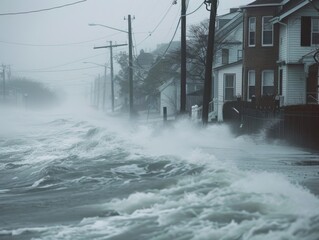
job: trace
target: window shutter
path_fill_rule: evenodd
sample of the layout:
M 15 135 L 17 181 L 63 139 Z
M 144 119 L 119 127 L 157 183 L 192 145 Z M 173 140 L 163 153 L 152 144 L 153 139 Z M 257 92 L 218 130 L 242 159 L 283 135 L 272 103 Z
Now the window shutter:
M 311 17 L 301 17 L 301 46 L 311 46 Z

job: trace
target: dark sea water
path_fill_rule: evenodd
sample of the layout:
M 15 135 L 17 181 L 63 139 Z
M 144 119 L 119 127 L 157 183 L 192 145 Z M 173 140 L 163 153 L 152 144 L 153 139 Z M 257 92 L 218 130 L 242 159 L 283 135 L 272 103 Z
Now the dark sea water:
M 246 136 L 234 137 L 224 125 L 213 125 L 206 128 L 199 128 L 186 120 L 182 120 L 166 128 L 150 124 L 130 122 L 91 111 L 76 114 L 68 111 L 50 113 L 8 110 L 0 110 L 0 239 L 74 239 L 171 240 L 305 240 L 319 240 L 319 200 L 318 196 L 319 170 L 319 155 L 309 150 L 288 146 L 282 142 L 266 142 L 261 134 L 250 137 Z

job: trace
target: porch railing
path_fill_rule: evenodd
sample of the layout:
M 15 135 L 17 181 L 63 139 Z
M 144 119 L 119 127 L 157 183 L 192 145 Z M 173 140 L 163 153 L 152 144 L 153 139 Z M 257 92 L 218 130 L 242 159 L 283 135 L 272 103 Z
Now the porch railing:
M 203 106 L 202 108 L 202 106 L 194 105 L 193 107 L 192 105 L 191 116 L 192 121 L 201 121 L 202 117 Z M 212 100 L 209 104 L 209 113 L 213 112 L 214 110 L 214 105 Z

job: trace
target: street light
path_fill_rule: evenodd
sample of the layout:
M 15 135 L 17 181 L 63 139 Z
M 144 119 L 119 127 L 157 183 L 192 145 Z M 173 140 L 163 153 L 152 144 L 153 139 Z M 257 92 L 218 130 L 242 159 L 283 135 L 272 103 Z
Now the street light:
M 128 31 L 123 30 L 108 26 L 101 24 L 90 23 L 87 25 L 92 26 L 99 26 L 107 28 L 118 31 L 126 33 L 128 33 Z
M 111 29 L 117 31 L 121 32 L 126 33 L 128 34 L 128 38 L 129 56 L 129 95 L 130 113 L 130 117 L 134 116 L 133 115 L 133 53 L 132 38 L 131 15 L 128 15 L 128 31 L 123 30 L 108 26 L 107 25 L 91 23 L 87 25 L 92 26 L 99 26 Z
M 92 64 L 98 66 L 104 67 L 104 77 L 103 92 L 103 98 L 102 107 L 103 111 L 105 110 L 105 106 L 106 94 L 106 80 L 107 82 L 106 78 L 107 66 L 106 64 L 102 65 L 104 64 L 100 64 L 92 62 L 82 62 L 85 64 Z

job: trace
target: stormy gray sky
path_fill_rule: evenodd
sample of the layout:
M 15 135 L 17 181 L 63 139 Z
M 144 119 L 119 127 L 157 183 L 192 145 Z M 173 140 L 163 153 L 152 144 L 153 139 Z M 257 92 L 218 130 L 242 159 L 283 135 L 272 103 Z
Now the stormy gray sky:
M 134 53 L 138 53 L 142 49 L 149 51 L 155 50 L 157 44 L 169 42 L 172 38 L 179 19 L 181 1 L 177 0 L 177 5 L 172 5 L 173 0 L 89 0 L 85 1 L 75 0 L 0 0 L 0 14 L 25 12 L 43 9 L 53 8 L 59 6 L 79 2 L 78 4 L 41 12 L 25 14 L 0 15 L 0 64 L 11 65 L 12 76 L 21 76 L 48 83 L 50 87 L 61 86 L 70 87 L 87 86 L 96 75 L 103 74 L 103 68 L 90 64 L 86 64 L 82 62 L 92 62 L 100 64 L 109 63 L 109 50 L 104 49 L 94 50 L 93 47 L 108 44 L 108 40 L 114 43 L 127 43 L 127 34 L 98 26 L 92 27 L 87 24 L 92 23 L 102 24 L 127 31 L 128 22 L 124 18 L 130 14 L 136 17 L 132 22 Z M 252 2 L 252 0 L 219 0 L 218 15 L 228 13 L 229 8 L 236 7 Z M 210 16 L 204 4 L 200 9 L 187 17 L 187 25 L 196 24 Z M 199 0 L 190 0 L 187 12 L 192 12 L 198 8 L 203 1 Z M 127 51 L 127 47 L 114 49 L 114 55 L 120 51 Z M 178 30 L 174 40 L 179 40 L 180 34 Z

